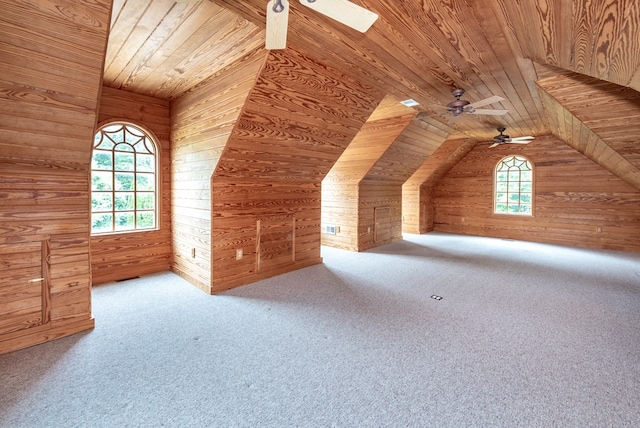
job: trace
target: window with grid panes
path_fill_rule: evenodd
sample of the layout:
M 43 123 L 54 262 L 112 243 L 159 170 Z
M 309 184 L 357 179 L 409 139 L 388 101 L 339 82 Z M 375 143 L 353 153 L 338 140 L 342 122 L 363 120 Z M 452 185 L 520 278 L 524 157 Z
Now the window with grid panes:
M 494 213 L 499 214 L 524 215 L 532 215 L 533 211 L 533 171 L 531 163 L 524 157 L 515 155 L 503 158 L 496 166 L 495 170 L 494 195 Z
M 129 123 L 110 123 L 100 128 L 95 135 L 92 154 L 91 177 L 91 194 L 92 234 L 127 232 L 141 230 L 152 230 L 157 228 L 157 201 L 158 197 L 157 172 L 157 146 L 149 134 L 140 128 Z

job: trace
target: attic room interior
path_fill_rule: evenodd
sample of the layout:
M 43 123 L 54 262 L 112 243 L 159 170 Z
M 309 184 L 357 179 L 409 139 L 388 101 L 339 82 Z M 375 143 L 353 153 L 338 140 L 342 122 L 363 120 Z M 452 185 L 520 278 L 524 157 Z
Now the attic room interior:
M 357 253 L 383 249 L 412 235 L 446 234 L 609 251 L 635 258 L 640 250 L 640 8 L 635 0 L 466 0 L 462 1 L 318 0 L 244 0 L 0 0 L 0 267 L 0 355 L 92 330 L 100 322 L 91 311 L 93 286 L 171 271 L 200 292 L 215 294 L 322 264 L 321 247 Z M 131 126 L 147 142 L 148 171 L 137 161 L 136 178 L 148 174 L 146 212 L 140 195 L 127 211 L 141 226 L 136 230 L 97 226 L 97 218 L 112 220 L 120 215 L 114 203 L 125 190 L 111 167 L 116 185 L 96 188 L 98 143 Z M 519 173 L 515 206 L 496 177 L 517 163 Z M 359 31 L 346 15 L 356 20 L 375 14 L 367 30 Z M 105 212 L 100 211 L 99 191 L 110 201 Z M 120 156 L 114 142 L 102 152 Z M 275 37 L 283 46 L 267 48 L 266 43 Z M 287 8 L 276 14 L 274 3 Z

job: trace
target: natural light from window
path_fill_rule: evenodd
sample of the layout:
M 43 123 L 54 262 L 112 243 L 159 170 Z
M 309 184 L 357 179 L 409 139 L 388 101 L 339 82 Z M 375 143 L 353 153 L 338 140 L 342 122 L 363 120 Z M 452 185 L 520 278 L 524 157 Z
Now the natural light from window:
M 526 215 L 532 215 L 533 187 L 533 172 L 531 164 L 525 157 L 515 155 L 503 158 L 497 165 L 495 169 L 494 197 L 494 213 L 499 214 Z
M 157 168 L 156 145 L 149 135 L 141 129 L 133 125 L 125 123 L 110 123 L 100 128 L 95 135 L 92 155 L 91 190 L 92 234 L 97 234 L 155 229 L 157 224 L 157 187 L 156 172 Z

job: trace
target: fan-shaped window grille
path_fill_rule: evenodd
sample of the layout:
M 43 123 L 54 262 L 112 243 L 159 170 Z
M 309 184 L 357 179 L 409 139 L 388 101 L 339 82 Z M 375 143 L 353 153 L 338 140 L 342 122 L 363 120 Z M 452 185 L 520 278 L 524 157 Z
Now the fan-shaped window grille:
M 92 234 L 97 234 L 156 229 L 158 224 L 157 213 L 158 186 L 157 173 L 157 146 L 149 134 L 140 128 L 129 123 L 110 123 L 100 128 L 95 135 L 92 154 L 91 177 L 91 192 Z
M 526 215 L 532 215 L 533 211 L 533 171 L 531 163 L 524 156 L 511 156 L 503 158 L 496 166 L 495 173 L 494 196 L 494 213 L 499 214 Z

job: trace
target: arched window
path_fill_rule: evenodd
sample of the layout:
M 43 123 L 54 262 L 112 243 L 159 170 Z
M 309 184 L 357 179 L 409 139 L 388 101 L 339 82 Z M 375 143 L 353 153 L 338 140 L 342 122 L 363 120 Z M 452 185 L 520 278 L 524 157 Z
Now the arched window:
M 99 128 L 94 138 L 91 171 L 91 190 L 92 234 L 156 229 L 158 224 L 157 211 L 158 189 L 156 172 L 158 162 L 156 144 L 148 133 L 136 126 L 126 123 L 110 123 Z
M 511 156 L 503 158 L 495 167 L 494 199 L 494 213 L 499 214 L 528 215 L 532 215 L 533 211 L 532 207 L 533 201 L 533 171 L 531 163 L 524 156 Z

